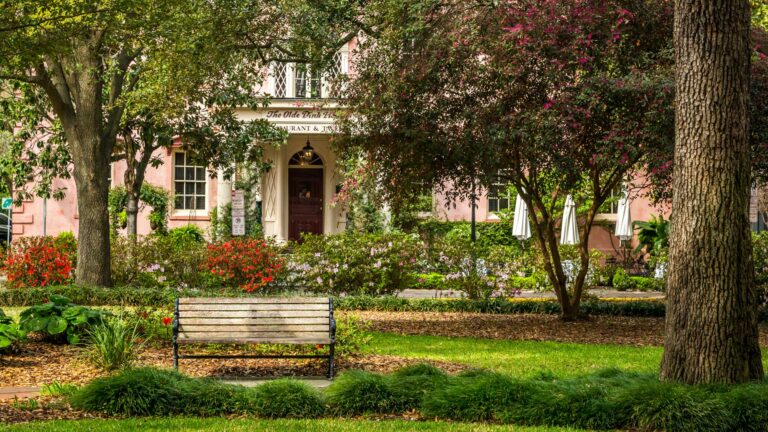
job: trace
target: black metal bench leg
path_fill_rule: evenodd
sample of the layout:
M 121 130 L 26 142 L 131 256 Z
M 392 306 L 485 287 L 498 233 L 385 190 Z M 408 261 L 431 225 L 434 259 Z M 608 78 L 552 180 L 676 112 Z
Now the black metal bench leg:
M 334 342 L 330 344 L 329 362 L 328 373 L 328 377 L 329 379 L 333 379 L 334 373 L 334 354 L 335 342 Z
M 174 336 L 173 347 L 173 365 L 174 369 L 178 369 L 178 358 L 179 360 L 178 353 L 178 345 Z

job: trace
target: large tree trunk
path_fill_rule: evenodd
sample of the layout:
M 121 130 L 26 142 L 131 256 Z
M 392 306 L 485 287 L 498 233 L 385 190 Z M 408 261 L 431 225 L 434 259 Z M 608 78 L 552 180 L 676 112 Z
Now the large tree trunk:
M 111 286 L 110 249 L 108 205 L 108 192 L 109 188 L 107 170 L 109 166 L 108 159 L 103 150 L 104 145 L 99 142 L 98 137 L 92 140 L 69 142 L 73 157 L 74 165 L 74 178 L 76 183 L 79 219 L 78 238 L 78 264 L 76 270 L 76 282 L 81 285 L 96 286 Z
M 108 171 L 115 134 L 104 131 L 104 112 L 102 108 L 103 85 L 102 80 L 103 67 L 99 53 L 100 43 L 91 39 L 75 43 L 71 56 L 48 60 L 50 68 L 60 71 L 52 75 L 51 84 L 44 87 L 51 97 L 54 109 L 62 123 L 74 165 L 73 174 L 76 186 L 79 218 L 78 239 L 78 262 L 75 280 L 77 284 L 92 286 L 111 286 L 109 225 L 108 208 Z M 74 87 L 68 83 L 78 83 Z
M 675 5 L 676 85 L 676 138 L 670 247 L 665 349 L 661 367 L 661 379 L 693 384 L 710 382 L 735 383 L 761 379 L 763 375 L 759 346 L 750 231 L 748 212 L 750 178 L 748 132 L 748 91 L 750 67 L 750 8 L 747 0 L 677 0 Z

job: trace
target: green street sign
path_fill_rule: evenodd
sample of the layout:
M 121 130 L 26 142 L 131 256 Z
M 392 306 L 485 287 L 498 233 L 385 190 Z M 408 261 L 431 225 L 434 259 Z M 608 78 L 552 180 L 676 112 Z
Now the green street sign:
M 11 209 L 11 208 L 13 204 L 13 199 L 10 197 L 3 197 L 2 200 L 2 210 L 6 210 Z

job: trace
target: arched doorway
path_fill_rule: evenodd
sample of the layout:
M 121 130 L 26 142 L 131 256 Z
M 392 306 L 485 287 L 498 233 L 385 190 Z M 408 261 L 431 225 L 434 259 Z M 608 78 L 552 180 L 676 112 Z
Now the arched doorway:
M 304 149 L 296 153 L 289 161 L 288 189 L 289 197 L 289 214 L 288 239 L 295 241 L 299 240 L 302 233 L 323 234 L 323 198 L 324 194 L 323 181 L 324 168 L 322 159 L 309 146 L 310 150 Z

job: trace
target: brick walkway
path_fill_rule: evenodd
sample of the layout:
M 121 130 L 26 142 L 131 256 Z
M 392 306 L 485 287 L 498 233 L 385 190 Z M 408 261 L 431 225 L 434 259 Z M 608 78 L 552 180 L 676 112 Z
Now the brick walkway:
M 40 387 L 0 387 L 0 401 L 5 400 L 11 400 L 15 398 L 21 399 L 28 398 L 32 398 L 36 397 L 40 395 Z

